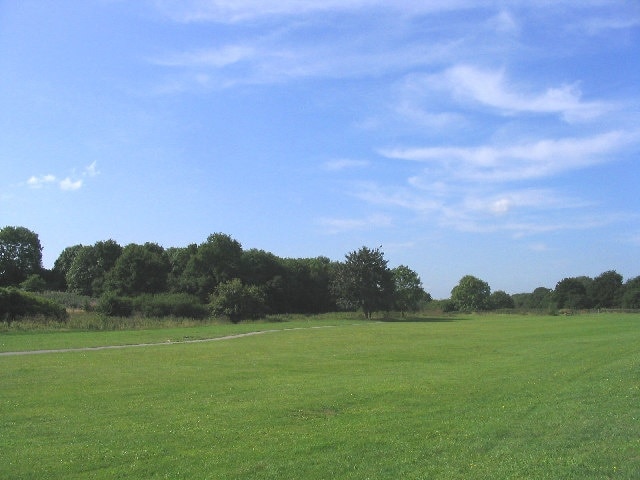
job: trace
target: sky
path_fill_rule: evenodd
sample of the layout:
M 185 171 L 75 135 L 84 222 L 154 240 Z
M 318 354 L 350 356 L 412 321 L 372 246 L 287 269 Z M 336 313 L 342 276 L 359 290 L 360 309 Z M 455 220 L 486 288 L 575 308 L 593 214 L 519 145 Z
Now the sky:
M 334 261 L 361 247 L 381 248 L 390 266 L 407 265 L 419 274 L 425 289 L 436 298 L 447 298 L 462 276 L 471 274 L 508 293 L 530 292 L 540 286 L 551 288 L 562 278 L 615 270 L 627 280 L 640 274 L 640 3 L 635 0 L 339 0 L 0 0 L 0 226 L 24 226 L 40 235 L 44 266 L 50 269 L 64 247 L 112 239 L 123 245 L 151 241 L 169 248 L 204 242 L 210 233 L 228 233 L 246 249 L 259 248 L 283 257 L 328 257 Z

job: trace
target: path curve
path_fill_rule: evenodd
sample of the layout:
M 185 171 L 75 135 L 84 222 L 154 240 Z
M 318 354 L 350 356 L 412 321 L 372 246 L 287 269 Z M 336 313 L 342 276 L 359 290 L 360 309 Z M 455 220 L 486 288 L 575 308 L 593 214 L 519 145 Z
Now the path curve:
M 325 325 L 321 326 L 301 327 L 255 331 L 210 338 L 201 339 L 168 341 L 151 343 L 112 345 L 89 347 L 79 347 L 56 349 L 45 349 L 20 351 L 0 352 L 0 356 L 9 356 L 32 355 L 57 353 L 82 352 L 116 349 L 134 348 L 155 346 L 185 344 L 210 342 L 227 340 L 269 333 L 288 331 L 328 328 L 336 327 L 339 325 Z M 350 325 L 363 325 L 367 323 L 355 323 Z

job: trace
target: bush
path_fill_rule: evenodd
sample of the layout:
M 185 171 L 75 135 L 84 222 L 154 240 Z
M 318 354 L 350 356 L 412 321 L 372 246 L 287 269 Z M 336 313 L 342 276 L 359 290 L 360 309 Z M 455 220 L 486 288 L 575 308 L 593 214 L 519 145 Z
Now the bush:
M 99 299 L 97 307 L 98 312 L 108 316 L 127 317 L 131 316 L 133 312 L 133 303 L 131 299 L 126 297 L 120 297 L 113 293 L 106 293 Z
M 215 316 L 227 316 L 234 324 L 244 319 L 257 319 L 266 316 L 266 302 L 264 293 L 259 287 L 250 285 L 243 285 L 241 281 L 237 278 L 230 281 L 219 284 L 212 296 L 210 304 L 211 313 Z
M 10 323 L 18 318 L 31 317 L 42 317 L 59 321 L 66 321 L 68 317 L 66 310 L 62 305 L 54 302 L 10 287 L 11 288 L 0 288 L 0 319 Z
M 208 315 L 208 310 L 207 306 L 202 304 L 197 296 L 187 294 L 178 293 L 174 294 L 140 295 L 133 300 L 133 308 L 135 312 L 145 317 L 165 317 L 169 316 L 193 318 L 198 319 L 206 318 Z
M 46 282 L 40 275 L 36 274 L 31 274 L 19 285 L 22 289 L 28 292 L 43 292 L 47 286 Z

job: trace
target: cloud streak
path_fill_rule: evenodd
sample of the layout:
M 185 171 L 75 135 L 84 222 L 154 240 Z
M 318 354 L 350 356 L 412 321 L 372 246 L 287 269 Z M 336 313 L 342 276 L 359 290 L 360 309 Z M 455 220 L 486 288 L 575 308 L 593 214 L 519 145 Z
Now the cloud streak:
M 397 148 L 383 149 L 378 152 L 386 158 L 416 161 L 439 165 L 451 175 L 465 180 L 499 182 L 534 179 L 547 177 L 568 171 L 585 168 L 592 165 L 615 160 L 614 154 L 631 144 L 638 142 L 639 136 L 638 132 L 612 131 L 589 137 L 552 139 L 543 139 L 531 142 L 516 143 L 509 145 L 484 145 L 472 147 L 457 147 L 453 146 L 414 148 Z

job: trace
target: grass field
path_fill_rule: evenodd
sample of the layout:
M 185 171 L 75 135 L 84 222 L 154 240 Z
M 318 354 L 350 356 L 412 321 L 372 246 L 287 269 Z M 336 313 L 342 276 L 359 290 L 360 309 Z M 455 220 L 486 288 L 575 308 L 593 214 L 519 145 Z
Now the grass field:
M 0 357 L 0 479 L 158 478 L 183 479 L 508 479 L 640 479 L 640 315 L 609 314 L 566 317 L 504 316 L 437 317 L 420 322 L 367 323 L 333 322 L 334 328 L 288 330 L 209 343 L 175 344 L 126 349 Z M 110 332 L 33 334 L 36 341 L 28 341 L 28 334 L 0 334 L 4 350 L 95 345 L 113 341 L 132 343 L 148 334 Z M 194 335 L 215 336 L 251 329 L 252 325 L 208 327 Z M 193 334 L 176 331 L 170 335 L 187 337 Z

